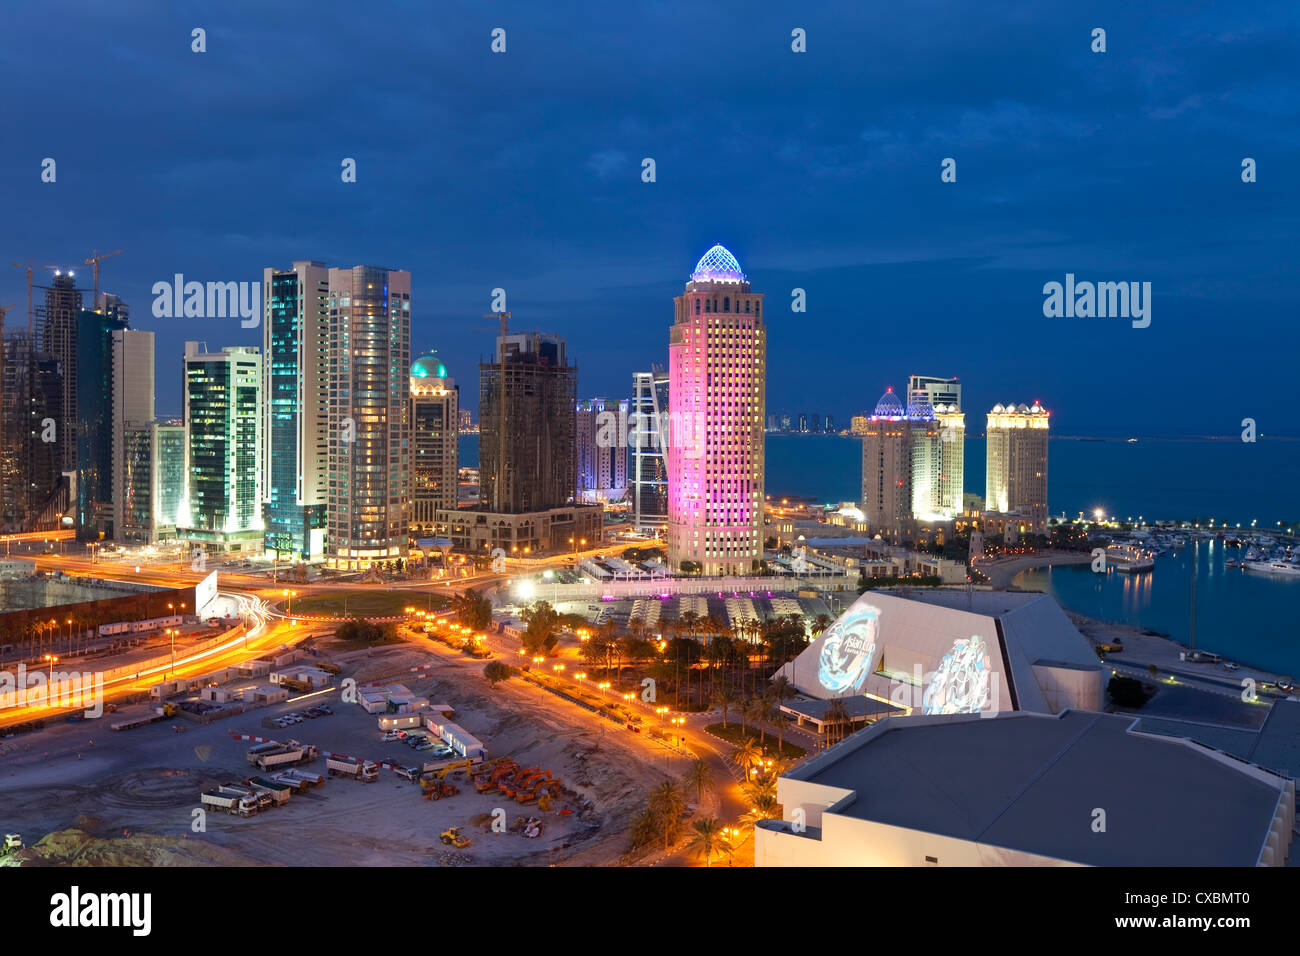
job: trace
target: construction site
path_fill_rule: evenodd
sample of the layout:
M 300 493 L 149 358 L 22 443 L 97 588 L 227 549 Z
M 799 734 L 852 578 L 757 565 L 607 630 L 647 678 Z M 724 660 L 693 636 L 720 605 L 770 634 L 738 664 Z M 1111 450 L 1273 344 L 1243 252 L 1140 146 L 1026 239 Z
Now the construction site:
M 407 644 L 334 654 L 330 663 L 282 663 L 270 678 L 290 695 L 217 720 L 169 723 L 158 711 L 179 715 L 182 704 L 158 698 L 123 708 L 114 716 L 117 732 L 106 722 L 55 722 L 40 733 L 0 742 L 0 828 L 26 845 L 9 851 L 9 861 L 29 865 L 429 865 L 605 865 L 618 863 L 627 847 L 627 827 L 651 788 L 678 771 L 668 760 L 649 754 L 633 735 L 608 734 L 577 708 L 539 708 L 524 685 L 490 687 L 474 658 L 434 658 Z M 355 699 L 343 695 L 344 679 L 355 681 Z M 222 695 L 219 687 L 202 690 L 208 700 Z

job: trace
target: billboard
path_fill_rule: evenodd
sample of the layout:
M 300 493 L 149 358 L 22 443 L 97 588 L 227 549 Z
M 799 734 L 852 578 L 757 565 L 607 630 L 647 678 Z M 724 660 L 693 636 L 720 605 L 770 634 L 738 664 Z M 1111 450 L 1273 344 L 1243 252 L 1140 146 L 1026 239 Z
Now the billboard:
M 201 581 L 195 585 L 195 612 L 196 616 L 202 617 L 210 604 L 217 596 L 217 572 L 214 570 Z

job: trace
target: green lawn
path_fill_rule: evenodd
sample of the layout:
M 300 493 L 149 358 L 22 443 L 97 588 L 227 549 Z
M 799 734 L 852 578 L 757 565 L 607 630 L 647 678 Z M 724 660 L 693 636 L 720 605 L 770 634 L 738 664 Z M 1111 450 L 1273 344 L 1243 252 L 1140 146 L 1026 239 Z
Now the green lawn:
M 744 737 L 750 737 L 758 744 L 760 736 L 759 731 L 752 726 L 747 726 L 743 733 L 739 721 L 729 717 L 726 728 L 720 723 L 710 724 L 705 728 L 708 732 L 736 745 L 741 744 Z M 766 756 L 777 756 L 778 737 L 770 726 L 766 733 L 766 746 L 762 748 Z M 781 755 L 788 758 L 800 758 L 807 752 L 803 748 L 786 741 L 781 751 Z
M 369 591 L 337 591 L 306 595 L 301 592 L 293 599 L 292 609 L 295 614 L 327 616 L 391 617 L 401 615 L 406 607 L 415 607 L 421 610 L 440 610 L 446 606 L 446 598 L 432 594 L 432 604 L 428 593 L 415 590 L 377 590 Z M 283 598 L 278 606 L 283 610 L 287 609 L 287 603 Z

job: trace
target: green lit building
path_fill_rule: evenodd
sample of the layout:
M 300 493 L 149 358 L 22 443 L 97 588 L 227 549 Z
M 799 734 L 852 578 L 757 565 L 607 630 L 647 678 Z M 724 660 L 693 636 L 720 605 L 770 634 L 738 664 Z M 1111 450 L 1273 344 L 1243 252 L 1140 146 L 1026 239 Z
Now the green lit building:
M 208 352 L 200 342 L 186 342 L 183 378 L 187 492 L 178 516 L 178 536 L 213 550 L 263 551 L 263 468 L 262 413 L 263 365 L 261 351 L 254 347 L 228 347 L 219 352 Z

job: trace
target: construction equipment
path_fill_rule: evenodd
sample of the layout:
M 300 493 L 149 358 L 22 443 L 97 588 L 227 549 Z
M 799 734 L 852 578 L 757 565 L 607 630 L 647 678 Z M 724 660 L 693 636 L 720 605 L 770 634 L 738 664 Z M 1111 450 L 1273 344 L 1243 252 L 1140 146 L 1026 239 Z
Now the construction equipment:
M 543 792 L 538 799 L 537 805 L 539 810 L 546 812 L 550 810 L 551 806 L 551 798 L 549 792 Z
M 21 836 L 16 833 L 7 833 L 4 837 L 3 845 L 0 845 L 0 857 L 8 856 L 23 849 L 23 844 Z
M 34 318 L 32 293 L 33 283 L 33 274 L 35 269 L 48 269 L 61 270 L 60 266 L 46 265 L 36 266 L 29 263 L 11 263 L 12 267 L 25 269 L 26 275 L 27 310 L 27 328 L 29 335 L 34 331 Z
M 205 806 L 223 810 L 229 813 L 246 817 L 255 814 L 258 810 L 258 803 L 255 798 L 244 793 L 234 793 L 226 792 L 226 788 L 204 792 L 201 796 L 201 803 Z
M 424 791 L 424 798 L 430 800 L 437 800 L 447 797 L 455 796 L 460 792 L 459 788 L 452 784 L 432 780 L 428 781 L 422 781 L 422 788 Z
M 437 775 L 438 779 L 444 779 L 451 770 L 456 769 L 465 769 L 467 776 L 472 766 L 472 760 L 468 759 L 463 764 L 456 762 L 449 765 L 441 770 Z
M 282 805 L 288 802 L 293 788 L 287 784 L 263 777 L 246 778 L 244 783 L 265 790 L 270 796 L 273 803 L 277 805 Z
M 177 712 L 177 708 L 175 704 L 166 703 L 162 705 L 162 716 L 165 718 L 169 718 L 175 716 Z
M 92 250 L 92 256 L 84 260 L 84 263 L 93 267 L 93 288 L 92 309 L 98 310 L 99 279 L 100 271 L 100 261 L 123 253 L 125 250 L 120 249 L 113 252 L 103 254 L 99 254 L 97 250 Z
M 470 845 L 471 841 L 469 837 L 462 837 L 460 834 L 460 827 L 452 827 L 440 833 L 440 839 L 443 844 L 454 846 L 460 850 Z

